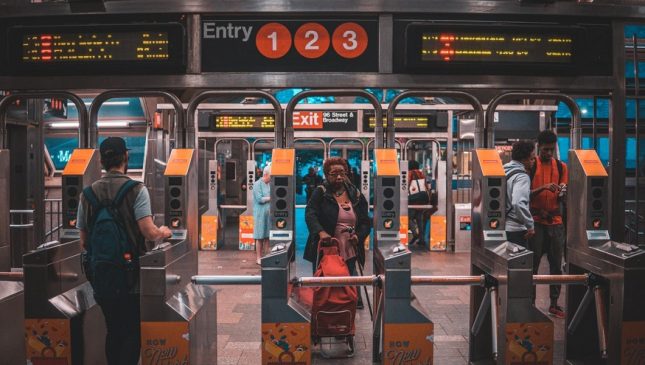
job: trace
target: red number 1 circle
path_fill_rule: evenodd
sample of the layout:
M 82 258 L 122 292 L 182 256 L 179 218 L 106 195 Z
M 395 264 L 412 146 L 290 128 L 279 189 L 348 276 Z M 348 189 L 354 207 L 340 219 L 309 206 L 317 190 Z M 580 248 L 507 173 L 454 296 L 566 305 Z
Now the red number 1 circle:
M 349 59 L 356 58 L 363 54 L 368 45 L 368 36 L 366 31 L 361 25 L 351 22 L 341 24 L 341 25 L 336 28 L 333 34 L 332 39 L 333 48 L 341 57 Z
M 292 39 L 289 30 L 283 25 L 279 23 L 269 23 L 262 26 L 258 31 L 256 38 L 256 46 L 259 52 L 264 56 L 271 59 L 275 59 L 280 58 L 287 54 L 291 47 Z

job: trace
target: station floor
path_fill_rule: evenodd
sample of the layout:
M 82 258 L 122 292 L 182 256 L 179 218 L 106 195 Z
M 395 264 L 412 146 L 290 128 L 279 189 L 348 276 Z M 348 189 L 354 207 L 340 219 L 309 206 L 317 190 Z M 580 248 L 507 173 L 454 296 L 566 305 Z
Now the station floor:
M 238 364 L 260 364 L 260 286 L 221 286 L 217 296 L 218 314 L 218 365 Z M 467 364 L 468 346 L 469 287 L 419 287 L 414 289 L 415 293 L 435 324 L 435 365 L 452 364 L 458 365 Z M 199 256 L 200 274 L 259 275 L 259 267 L 255 262 L 255 252 L 238 251 L 236 247 L 225 247 L 221 250 L 208 252 L 201 251 Z M 413 275 L 469 275 L 470 253 L 429 252 L 413 248 Z M 372 332 L 372 322 L 366 305 L 365 309 L 357 311 L 356 322 L 356 354 L 352 359 L 330 360 L 322 358 L 314 347 L 313 364 L 371 364 Z M 554 364 L 562 364 L 563 350 L 564 320 L 554 318 L 555 335 Z M 546 312 L 548 305 L 548 286 L 540 286 L 538 290 L 537 307 Z M 299 276 L 309 276 L 311 272 L 311 265 L 302 259 L 300 253 L 296 263 Z M 549 268 L 545 256 L 542 262 L 540 273 L 547 273 Z M 368 275 L 372 272 L 371 263 L 368 263 L 364 274 Z M 560 303 L 564 305 L 565 291 L 563 287 Z M 371 262 L 371 254 L 366 261 Z

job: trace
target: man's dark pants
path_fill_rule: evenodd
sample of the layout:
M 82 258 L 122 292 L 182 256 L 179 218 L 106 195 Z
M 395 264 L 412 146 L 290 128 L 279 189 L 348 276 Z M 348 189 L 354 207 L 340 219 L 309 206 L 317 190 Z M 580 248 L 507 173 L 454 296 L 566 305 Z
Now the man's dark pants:
M 507 241 L 511 242 L 524 247 L 527 248 L 527 241 L 525 237 L 527 230 L 522 230 L 524 231 L 506 231 L 507 239 Z
M 535 235 L 529 241 L 529 249 L 534 252 L 533 272 L 537 275 L 542 256 L 546 253 L 549 264 L 549 274 L 554 275 L 562 275 L 562 262 L 565 238 L 565 232 L 562 224 L 554 225 L 545 225 L 535 222 Z M 553 305 L 558 300 L 561 289 L 561 285 L 550 285 L 550 298 Z
M 141 341 L 140 338 L 140 313 L 139 294 L 126 294 L 121 297 L 105 299 L 97 299 L 97 302 L 101 308 L 104 315 L 107 329 L 105 348 L 108 365 L 137 365 L 139 361 Z

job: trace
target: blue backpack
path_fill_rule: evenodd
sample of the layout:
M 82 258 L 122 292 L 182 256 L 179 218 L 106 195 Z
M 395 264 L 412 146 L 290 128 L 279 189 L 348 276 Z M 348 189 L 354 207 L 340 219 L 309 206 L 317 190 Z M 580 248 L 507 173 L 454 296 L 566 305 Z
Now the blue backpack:
M 140 183 L 133 180 L 129 180 L 121 186 L 113 201 L 107 200 L 100 202 L 90 186 L 83 189 L 83 195 L 92 207 L 92 213 L 88 227 L 88 241 L 86 245 L 87 252 L 83 265 L 88 279 L 94 290 L 94 294 L 97 299 L 115 298 L 128 293 L 136 283 L 138 264 L 138 252 L 134 243 L 130 241 L 122 218 L 118 210 L 128 192 Z

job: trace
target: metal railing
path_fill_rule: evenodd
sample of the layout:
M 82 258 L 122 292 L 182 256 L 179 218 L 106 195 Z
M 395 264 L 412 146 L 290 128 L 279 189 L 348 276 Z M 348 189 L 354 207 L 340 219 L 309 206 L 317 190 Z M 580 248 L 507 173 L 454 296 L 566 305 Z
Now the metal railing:
M 60 237 L 60 230 L 63 224 L 62 219 L 62 199 L 45 199 L 45 225 L 46 223 L 45 232 L 45 242 L 49 241 L 58 240 Z

